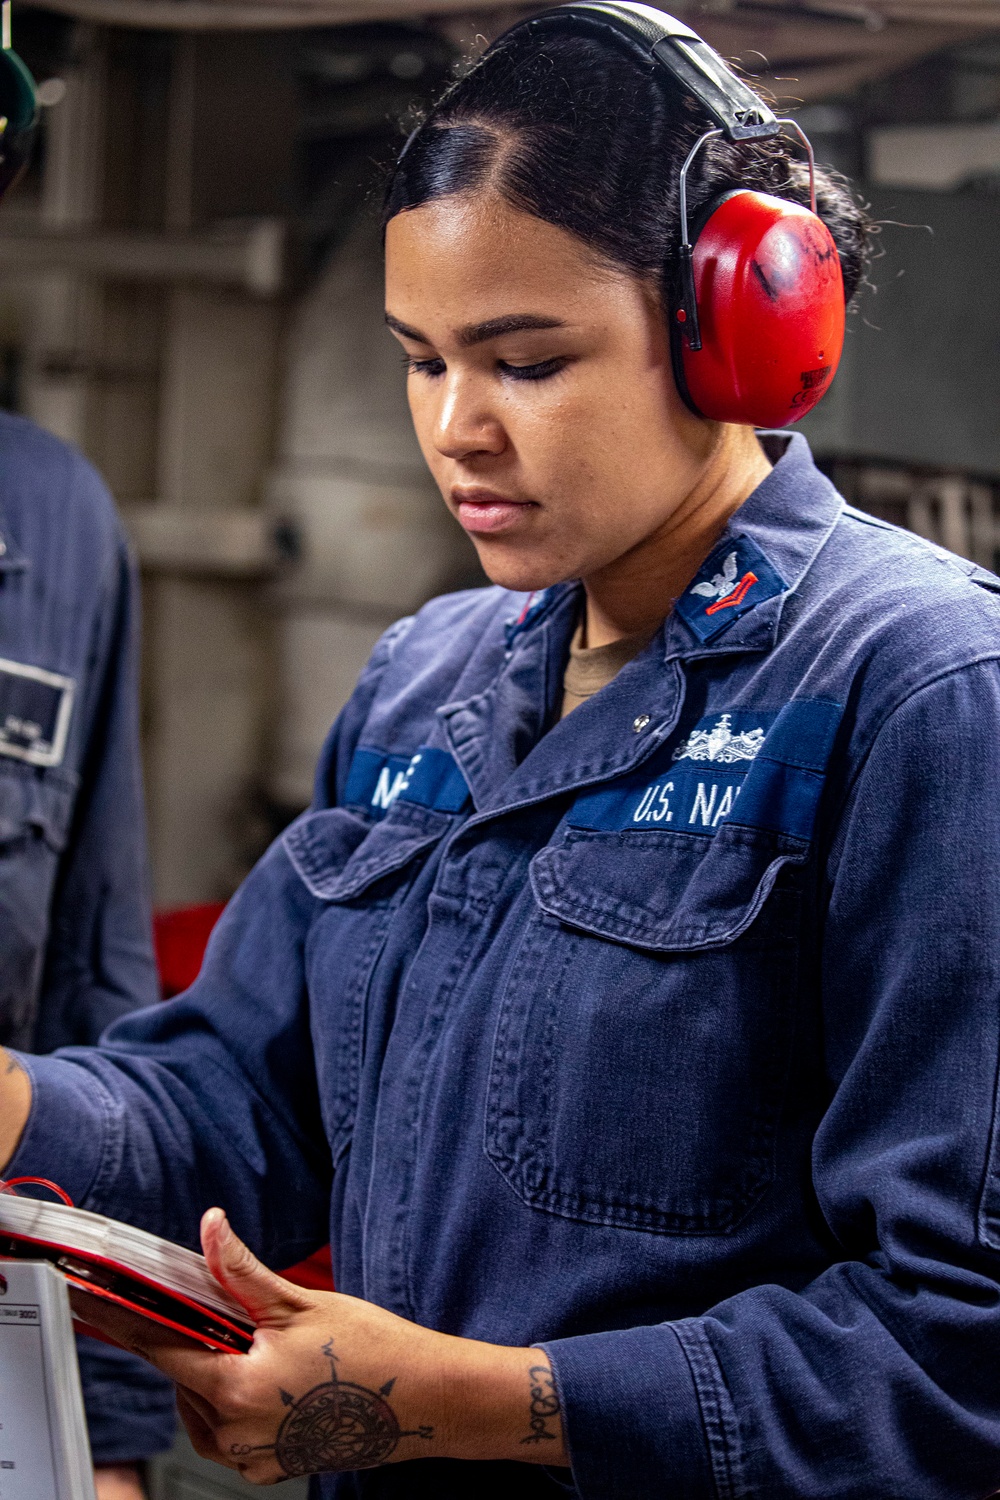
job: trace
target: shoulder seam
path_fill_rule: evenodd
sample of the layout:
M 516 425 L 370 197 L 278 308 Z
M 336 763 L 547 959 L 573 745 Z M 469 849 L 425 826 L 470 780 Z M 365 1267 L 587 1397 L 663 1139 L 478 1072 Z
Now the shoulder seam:
M 992 662 L 1000 667 L 1000 643 L 995 651 L 983 653 L 960 664 L 942 668 L 927 679 L 907 690 L 887 709 L 871 736 L 869 743 L 844 791 L 837 817 L 838 821 L 853 793 L 881 736 L 898 712 L 916 696 L 946 679 L 973 668 Z

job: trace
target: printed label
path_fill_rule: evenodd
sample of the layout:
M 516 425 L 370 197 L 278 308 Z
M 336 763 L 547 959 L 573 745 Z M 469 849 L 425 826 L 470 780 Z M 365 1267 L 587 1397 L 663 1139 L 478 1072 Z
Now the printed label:
M 444 812 L 460 812 L 470 801 L 468 787 L 454 758 L 448 751 L 423 746 L 410 757 L 395 756 L 373 748 L 361 747 L 356 752 L 351 764 L 344 798 L 346 805 L 361 807 L 374 819 L 381 820 L 397 799 Z
M 0 754 L 39 766 L 55 766 L 62 763 L 72 711 L 75 686 L 74 679 L 36 667 L 0 658 Z
M 571 827 L 600 831 L 647 831 L 662 829 L 710 837 L 730 818 L 742 824 L 805 839 L 811 838 L 828 759 L 841 715 L 840 706 L 823 700 L 800 700 L 779 711 L 733 711 L 707 716 L 672 750 L 664 751 L 650 766 L 608 786 L 580 795 L 567 818 Z

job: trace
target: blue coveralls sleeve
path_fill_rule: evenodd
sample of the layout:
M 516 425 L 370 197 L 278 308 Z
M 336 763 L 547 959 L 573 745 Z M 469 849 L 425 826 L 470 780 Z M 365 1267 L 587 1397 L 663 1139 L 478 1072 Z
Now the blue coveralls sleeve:
M 15 1034 L 41 1052 L 74 1042 L 93 1043 L 114 1018 L 158 999 L 150 919 L 137 704 L 137 582 L 112 499 L 99 476 L 75 451 L 21 420 L 4 415 L 0 429 L 3 452 L 3 513 L 19 543 L 26 569 L 12 574 L 0 633 L 6 657 L 69 673 L 75 695 L 65 762 L 51 770 L 46 786 L 19 780 L 71 812 L 68 822 L 52 819 L 46 828 L 51 853 L 36 840 L 15 842 L 5 850 L 0 885 L 24 920 L 22 946 L 33 936 L 37 951 L 28 982 L 20 981 L 19 1003 L 5 1019 Z M 78 1344 L 92 1454 L 98 1465 L 143 1460 L 171 1445 L 176 1425 L 173 1386 L 142 1360 L 82 1337 Z M 18 990 L 17 944 L 9 941 L 5 950 L 7 996 Z M 16 761 L 6 761 L 8 778 L 27 769 Z
M 103 629 L 107 640 L 107 668 L 97 705 L 67 847 L 60 863 L 40 998 L 35 1046 L 43 1053 L 70 1043 L 94 1044 L 107 1025 L 122 1015 L 159 999 L 150 925 L 150 890 L 145 852 L 138 700 L 138 591 L 135 569 L 118 526 L 118 543 L 109 574 Z M 78 1350 L 92 1455 L 96 1464 L 125 1464 L 145 1460 L 171 1447 L 177 1426 L 173 1384 L 138 1357 L 81 1335 Z M 94 471 L 81 465 L 79 482 L 102 486 Z
M 121 1019 L 106 1033 L 99 1048 L 66 1048 L 50 1058 L 18 1054 L 33 1083 L 33 1101 L 27 1126 L 9 1172 L 48 1175 L 59 1161 L 61 1183 L 79 1206 L 121 1218 L 182 1244 L 198 1247 L 199 1215 L 213 1204 L 225 1207 L 237 1232 L 272 1266 L 292 1265 L 328 1241 L 331 1169 L 316 1081 L 316 1064 L 304 978 L 304 947 L 317 902 L 291 864 L 283 839 L 278 839 L 233 898 L 211 936 L 200 977 L 182 997 Z M 335 723 L 323 753 L 314 810 L 327 806 L 341 777 L 340 762 L 353 746 L 392 644 L 392 632 L 379 644 L 351 699 Z M 346 858 L 356 820 L 345 817 L 343 852 Z
M 558 1378 L 576 1487 L 587 1500 L 648 1494 L 652 1475 L 678 1498 L 765 1496 L 770 1500 L 825 1500 L 862 1493 L 910 1500 L 992 1494 L 1000 1485 L 1000 1299 L 1000 1130 L 996 1104 L 1000 994 L 1000 798 L 994 764 L 1000 736 L 1000 675 L 992 660 L 944 674 L 898 704 L 876 734 L 837 820 L 817 919 L 829 1096 L 813 1149 L 815 1212 L 839 1253 L 827 1270 L 801 1289 L 761 1284 L 722 1301 L 702 1316 L 650 1327 L 557 1340 L 545 1345 Z
M 115 521 L 116 544 L 107 569 L 104 604 L 93 649 L 94 659 L 105 664 L 88 707 L 91 721 L 67 845 L 62 855 L 55 889 L 34 1045 L 42 1053 L 70 1044 L 93 1044 L 111 1022 L 133 1009 L 154 1003 L 159 995 L 151 933 L 149 880 L 143 831 L 145 827 L 139 739 L 137 581 L 120 527 Z M 104 488 L 94 472 L 81 464 L 77 482 Z

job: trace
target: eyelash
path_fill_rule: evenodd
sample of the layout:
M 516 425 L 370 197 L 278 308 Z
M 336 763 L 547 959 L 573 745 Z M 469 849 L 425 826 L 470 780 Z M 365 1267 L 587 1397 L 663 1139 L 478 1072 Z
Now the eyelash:
M 560 372 L 565 366 L 566 362 L 565 358 L 555 358 L 532 365 L 520 366 L 509 365 L 502 361 L 498 362 L 498 368 L 503 375 L 514 380 L 539 381 L 549 378 Z M 403 355 L 403 364 L 411 374 L 419 373 L 432 378 L 441 375 L 446 367 L 441 359 L 419 360 Z

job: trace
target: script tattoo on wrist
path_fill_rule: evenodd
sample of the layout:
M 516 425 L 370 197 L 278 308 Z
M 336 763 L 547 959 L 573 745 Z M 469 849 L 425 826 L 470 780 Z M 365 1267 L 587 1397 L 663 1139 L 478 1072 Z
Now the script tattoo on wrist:
M 529 1373 L 531 1396 L 529 1415 L 530 1434 L 521 1439 L 522 1444 L 536 1444 L 546 1441 L 555 1441 L 558 1436 L 558 1427 L 561 1411 L 552 1371 L 547 1365 L 537 1365 L 530 1368 Z
M 280 1398 L 288 1410 L 273 1444 L 261 1445 L 233 1444 L 230 1450 L 234 1458 L 272 1450 L 286 1477 L 372 1468 L 387 1462 L 403 1437 L 431 1440 L 435 1431 L 431 1425 L 403 1431 L 389 1400 L 395 1381 L 395 1376 L 376 1391 L 338 1377 L 331 1339 L 321 1349 L 330 1364 L 330 1380 L 314 1386 L 298 1398 L 279 1388 Z M 242 1472 L 249 1466 L 236 1464 Z
M 17 1072 L 23 1072 L 24 1070 L 18 1058 L 3 1050 L 2 1054 L 3 1060 L 3 1071 L 6 1076 Z

